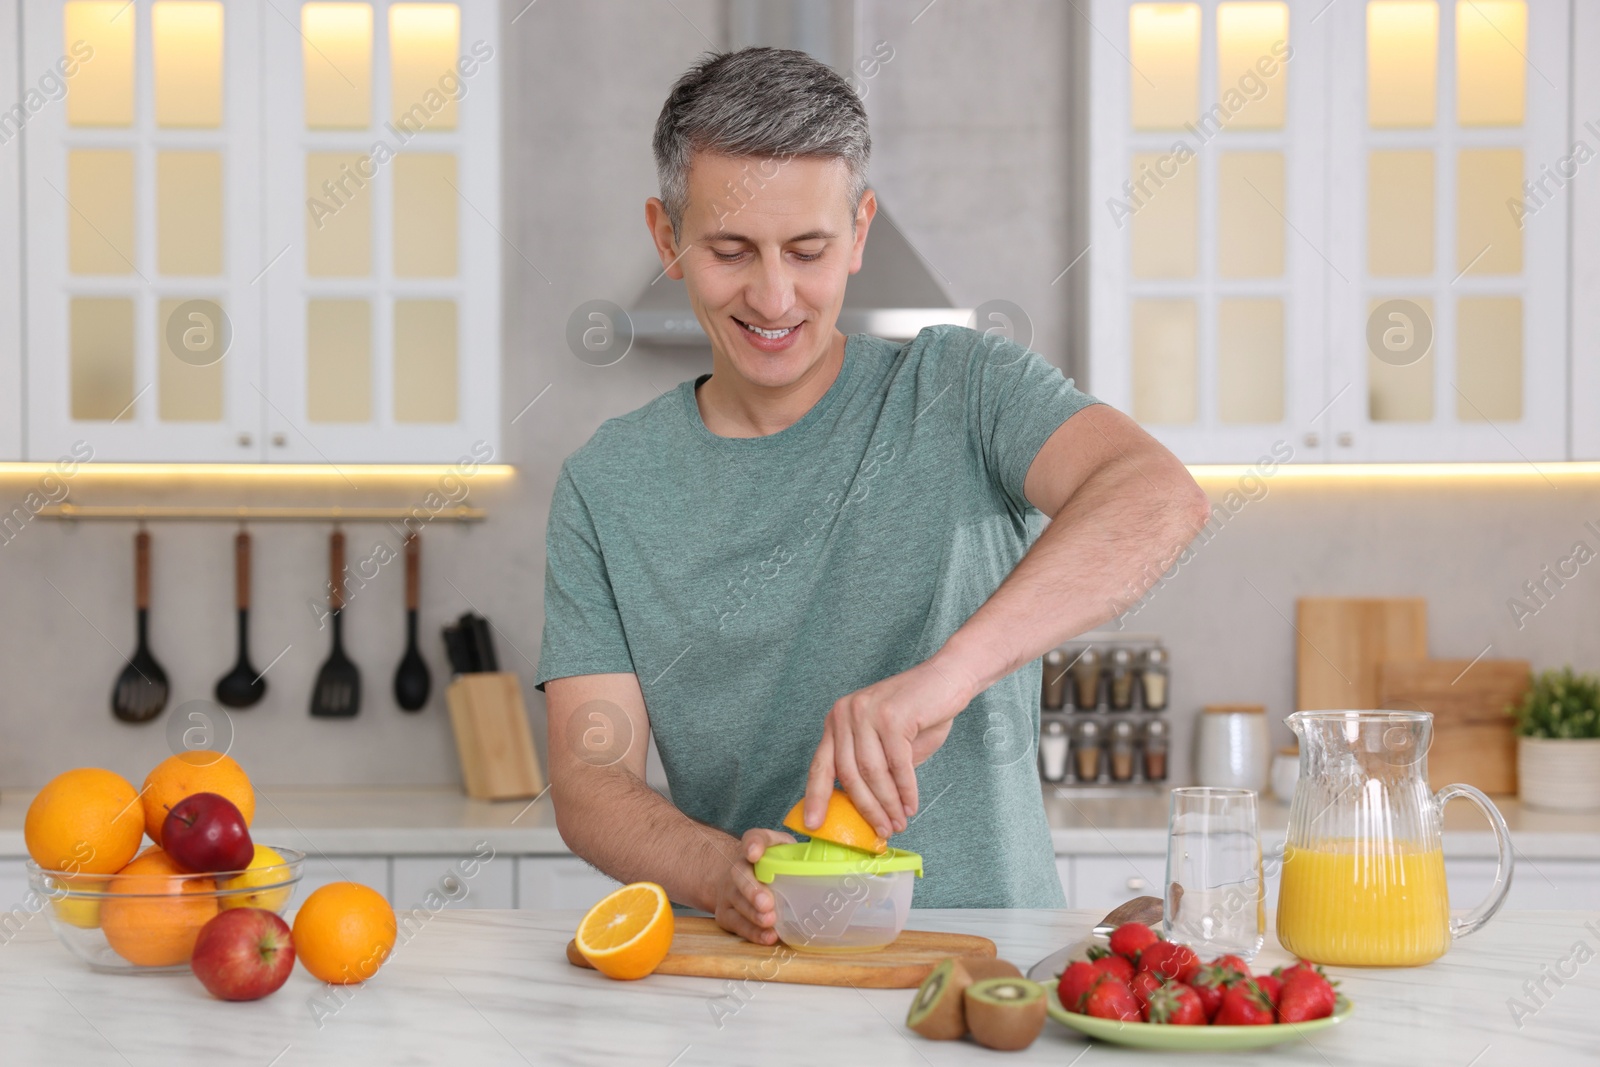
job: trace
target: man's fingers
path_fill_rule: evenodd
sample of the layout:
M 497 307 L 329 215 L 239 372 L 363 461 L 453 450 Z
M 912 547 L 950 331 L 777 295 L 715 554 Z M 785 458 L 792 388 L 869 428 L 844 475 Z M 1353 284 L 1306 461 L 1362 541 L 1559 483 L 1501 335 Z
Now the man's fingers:
M 742 836 L 741 843 L 746 861 L 753 864 L 759 860 L 767 848 L 779 844 L 795 844 L 795 838 L 787 833 L 761 828 L 752 828 Z
M 905 819 L 898 786 L 893 777 L 879 735 L 869 727 L 854 735 L 858 768 L 867 787 L 877 800 L 893 832 L 897 833 L 905 829 Z
M 887 838 L 892 831 L 889 820 L 877 798 L 865 781 L 857 763 L 856 741 L 848 726 L 841 721 L 838 731 L 837 746 L 835 754 L 839 781 L 860 813 L 879 836 Z
M 912 743 L 903 737 L 885 738 L 885 753 L 889 771 L 896 785 L 907 822 L 917 813 L 919 797 Z
M 825 815 L 829 798 L 832 793 L 836 774 L 835 757 L 835 743 L 831 723 L 825 726 L 824 733 L 808 774 L 803 820 L 808 829 L 819 828 Z
M 750 942 L 763 945 L 770 945 L 776 943 L 776 932 L 770 928 L 759 926 L 742 914 L 730 901 L 720 906 L 715 917 L 718 925 Z

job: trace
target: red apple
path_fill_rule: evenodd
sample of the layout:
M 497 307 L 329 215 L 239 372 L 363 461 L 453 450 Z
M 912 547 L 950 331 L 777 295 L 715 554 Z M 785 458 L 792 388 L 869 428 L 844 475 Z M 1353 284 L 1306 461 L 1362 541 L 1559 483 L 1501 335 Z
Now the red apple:
M 278 990 L 288 978 L 296 957 L 290 928 L 276 913 L 260 908 L 236 908 L 220 912 L 202 927 L 196 940 L 191 962 L 193 972 L 210 993 L 221 999 L 238 1001 L 258 999 Z
M 186 797 L 170 808 L 162 826 L 162 844 L 167 854 L 183 869 L 196 873 L 238 871 L 247 868 L 254 857 L 254 846 L 245 821 L 237 806 L 219 794 L 202 792 Z

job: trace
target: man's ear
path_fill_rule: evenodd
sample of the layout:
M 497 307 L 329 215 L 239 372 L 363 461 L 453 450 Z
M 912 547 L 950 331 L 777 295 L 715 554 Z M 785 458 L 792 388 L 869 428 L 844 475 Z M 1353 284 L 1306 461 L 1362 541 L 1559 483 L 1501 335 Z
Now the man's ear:
M 853 245 L 849 273 L 855 275 L 862 267 L 864 248 L 870 226 L 876 212 L 876 200 L 874 191 L 868 188 L 863 194 L 854 219 L 853 232 Z
M 683 280 L 684 272 L 679 262 L 680 257 L 670 217 L 662 200 L 655 196 L 647 200 L 645 207 L 646 222 L 667 277 L 677 280 Z

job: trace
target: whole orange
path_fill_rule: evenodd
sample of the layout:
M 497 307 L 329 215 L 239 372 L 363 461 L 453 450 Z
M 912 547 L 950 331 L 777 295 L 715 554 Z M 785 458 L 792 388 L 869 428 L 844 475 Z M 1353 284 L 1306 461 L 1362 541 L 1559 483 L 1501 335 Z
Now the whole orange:
M 239 810 L 247 826 L 252 823 L 255 804 L 254 791 L 249 779 L 238 763 L 226 754 L 207 750 L 190 750 L 173 755 L 156 766 L 146 778 L 142 792 L 145 831 L 156 844 L 161 845 L 161 828 L 170 808 L 186 797 L 201 792 L 216 793 L 230 800 Z
M 313 976 L 325 982 L 337 984 L 357 983 L 372 977 L 389 954 L 396 940 L 397 926 L 393 910 L 383 896 L 371 888 L 353 882 L 336 882 L 317 888 L 300 907 L 293 922 L 293 941 L 297 958 Z
M 119 870 L 134 857 L 144 833 L 143 813 L 137 792 L 127 780 L 108 770 L 80 767 L 57 776 L 36 795 L 26 812 L 24 830 L 25 844 L 32 859 L 44 869 L 79 874 L 106 874 Z
M 160 848 L 150 848 L 124 867 L 108 885 L 109 896 L 101 903 L 100 926 L 111 948 L 129 962 L 144 966 L 168 966 L 189 961 L 201 927 L 219 912 L 213 878 L 186 874 Z

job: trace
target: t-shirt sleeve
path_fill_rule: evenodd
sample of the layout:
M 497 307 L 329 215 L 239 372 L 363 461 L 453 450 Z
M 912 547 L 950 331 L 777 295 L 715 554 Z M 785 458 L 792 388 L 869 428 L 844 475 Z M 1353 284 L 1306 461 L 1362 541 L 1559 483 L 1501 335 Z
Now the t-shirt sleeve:
M 543 692 L 547 680 L 575 675 L 634 672 L 634 667 L 593 518 L 567 466 L 563 466 L 553 494 L 547 528 L 543 634 L 534 687 Z
M 1020 512 L 1032 507 L 1024 493 L 1024 480 L 1037 454 L 1049 437 L 1073 414 L 1100 401 L 1076 388 L 1074 382 L 1041 355 L 997 334 L 968 331 L 973 341 L 967 366 L 967 423 L 990 479 Z

